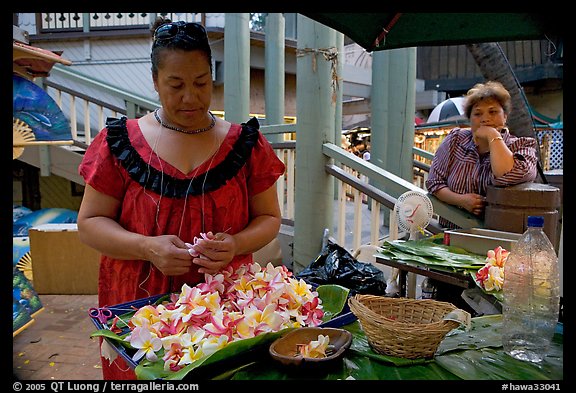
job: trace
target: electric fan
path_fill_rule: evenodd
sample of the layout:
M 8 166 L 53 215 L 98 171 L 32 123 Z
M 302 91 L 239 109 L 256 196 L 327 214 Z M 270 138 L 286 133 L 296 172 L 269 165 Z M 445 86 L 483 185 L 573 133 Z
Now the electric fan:
M 409 240 L 417 240 L 419 236 L 419 233 L 423 233 L 425 227 L 429 224 L 433 214 L 433 206 L 429 198 L 424 193 L 417 191 L 409 191 L 404 193 L 398 198 L 394 208 L 395 213 L 397 217 L 399 228 L 409 233 Z
M 417 240 L 431 220 L 433 215 L 433 206 L 431 201 L 423 192 L 411 190 L 404 193 L 399 196 L 390 215 L 389 234 L 389 241 L 393 241 L 398 239 L 398 229 L 409 233 L 409 240 Z M 399 292 L 398 282 L 397 281 L 399 270 L 395 268 L 392 271 L 390 278 L 387 282 L 386 292 L 389 294 L 394 294 Z M 411 274 L 411 289 L 415 284 L 415 277 Z

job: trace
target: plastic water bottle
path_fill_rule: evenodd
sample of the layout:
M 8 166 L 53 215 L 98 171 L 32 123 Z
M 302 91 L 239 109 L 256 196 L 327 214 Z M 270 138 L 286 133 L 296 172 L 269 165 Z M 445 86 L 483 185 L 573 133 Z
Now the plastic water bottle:
M 516 359 L 538 363 L 543 360 L 550 346 L 558 320 L 560 297 L 558 259 L 553 246 L 543 230 L 544 219 L 540 216 L 528 216 L 527 229 L 517 242 L 513 245 L 504 267 L 503 302 L 503 326 L 502 335 L 504 351 Z

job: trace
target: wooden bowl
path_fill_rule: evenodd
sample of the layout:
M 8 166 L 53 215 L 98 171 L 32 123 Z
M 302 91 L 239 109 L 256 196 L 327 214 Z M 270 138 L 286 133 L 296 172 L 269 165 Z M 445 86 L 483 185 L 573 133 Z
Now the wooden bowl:
M 305 327 L 292 330 L 282 337 L 279 338 L 272 343 L 269 349 L 270 355 L 276 360 L 285 365 L 293 365 L 316 364 L 329 362 L 340 357 L 350 346 L 352 342 L 352 334 L 347 330 L 335 328 L 309 327 Z M 329 337 L 329 346 L 326 352 L 327 356 L 322 358 L 313 358 L 305 357 L 298 353 L 297 345 L 308 344 L 309 342 L 317 340 L 320 334 Z

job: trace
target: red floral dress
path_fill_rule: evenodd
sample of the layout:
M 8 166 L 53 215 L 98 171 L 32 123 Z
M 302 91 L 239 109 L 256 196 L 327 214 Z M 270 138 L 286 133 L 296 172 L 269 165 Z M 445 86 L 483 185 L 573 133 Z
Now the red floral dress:
M 249 219 L 248 203 L 249 198 L 271 187 L 284 172 L 285 167 L 275 154 L 271 146 L 258 129 L 259 125 L 255 118 L 243 124 L 233 124 L 215 155 L 186 175 L 156 155 L 142 134 L 137 119 L 108 119 L 107 126 L 96 136 L 86 152 L 78 172 L 90 186 L 121 201 L 118 221 L 127 230 L 146 235 L 177 235 L 184 241 L 190 243 L 203 231 L 237 233 L 247 226 Z M 204 278 L 195 267 L 182 276 L 165 276 L 148 261 L 138 260 L 118 260 L 102 255 L 100 262 L 98 292 L 99 307 L 111 306 L 164 293 L 180 291 L 183 284 L 195 285 Z M 108 361 L 103 359 L 104 379 L 135 378 L 134 374 L 124 362 L 108 367 Z M 252 255 L 236 256 L 231 263 L 235 266 L 252 262 Z

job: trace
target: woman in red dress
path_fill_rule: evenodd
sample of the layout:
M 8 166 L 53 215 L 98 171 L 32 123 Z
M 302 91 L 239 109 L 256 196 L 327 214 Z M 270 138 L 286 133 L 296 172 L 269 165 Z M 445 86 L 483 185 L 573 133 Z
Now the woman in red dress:
M 78 217 L 79 236 L 83 242 L 101 252 L 98 292 L 99 307 L 110 306 L 168 292 L 179 292 L 184 283 L 193 285 L 230 264 L 236 266 L 252 262 L 252 253 L 276 238 L 280 227 L 281 215 L 275 183 L 285 170 L 284 164 L 277 158 L 271 146 L 259 131 L 259 124 L 255 118 L 243 124 L 232 124 L 213 115 L 209 110 L 212 94 L 211 51 L 205 29 L 197 23 L 174 22 L 159 19 L 153 28 L 154 36 L 151 56 L 153 81 L 162 107 L 138 119 L 108 119 L 107 125 L 96 137 L 87 150 L 79 171 L 87 184 Z M 102 357 L 103 379 L 135 379 L 135 374 L 120 356 L 112 362 Z M 189 247 L 202 234 L 209 234 L 198 242 L 194 253 Z

